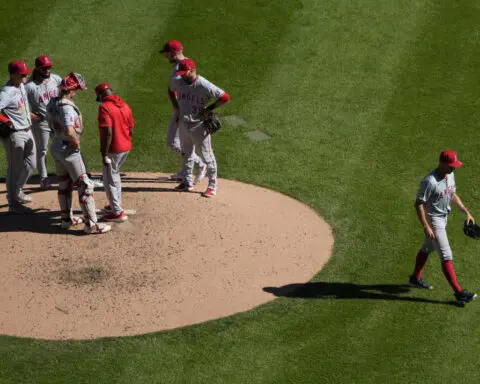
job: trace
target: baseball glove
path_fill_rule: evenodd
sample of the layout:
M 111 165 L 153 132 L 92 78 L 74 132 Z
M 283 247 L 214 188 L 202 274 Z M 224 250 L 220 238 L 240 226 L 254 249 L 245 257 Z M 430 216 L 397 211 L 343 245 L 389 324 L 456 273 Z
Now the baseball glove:
M 219 119 L 215 113 L 214 112 L 210 112 L 209 117 L 205 119 L 204 119 L 203 123 L 204 127 L 209 134 L 213 134 L 217 132 L 221 127 L 222 125 Z
M 468 224 L 466 220 L 464 223 L 464 234 L 467 236 L 477 240 L 480 239 L 480 227 L 475 223 L 472 222 Z
M 0 138 L 5 138 L 9 137 L 9 136 L 12 132 L 12 130 L 9 125 L 8 125 L 4 123 L 0 123 Z

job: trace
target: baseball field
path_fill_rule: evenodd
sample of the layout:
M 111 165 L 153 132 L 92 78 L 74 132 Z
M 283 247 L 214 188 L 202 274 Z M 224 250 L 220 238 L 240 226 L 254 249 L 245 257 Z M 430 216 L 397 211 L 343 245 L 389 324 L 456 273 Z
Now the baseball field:
M 349 0 L 218 1 L 206 0 L 37 1 L 0 2 L 0 80 L 8 80 L 7 63 L 17 58 L 32 66 L 35 56 L 48 53 L 55 63 L 54 72 L 63 76 L 72 71 L 82 73 L 89 89 L 77 97 L 87 125 L 81 146 L 92 170 L 101 170 L 96 124 L 95 84 L 108 81 L 133 109 L 136 125 L 134 149 L 124 167 L 125 172 L 176 172 L 180 159 L 165 145 L 165 134 L 172 110 L 165 90 L 172 66 L 158 52 L 166 40 L 177 39 L 184 44 L 186 55 L 196 60 L 198 72 L 228 92 L 232 102 L 218 110 L 220 117 L 234 116 L 212 139 L 221 177 L 265 187 L 286 194 L 310 206 L 331 225 L 335 241 L 331 260 L 312 280 L 289 295 L 278 298 L 249 311 L 195 325 L 137 336 L 80 341 L 48 341 L 0 335 L 0 383 L 437 383 L 480 383 L 478 361 L 479 302 L 474 302 L 461 309 L 451 304 L 454 298 L 435 254 L 430 257 L 423 277 L 436 288 L 428 292 L 406 287 L 423 234 L 413 206 L 420 179 L 436 166 L 441 150 L 454 148 L 465 165 L 456 171 L 457 192 L 474 217 L 480 221 L 478 160 L 480 147 L 478 140 L 480 65 L 480 4 L 471 0 L 448 2 L 413 0 L 395 1 Z M 480 292 L 480 244 L 462 234 L 463 215 L 453 209 L 448 228 L 459 283 L 472 292 Z M 271 138 L 258 142 L 249 138 L 250 131 L 261 131 Z M 0 157 L 0 177 L 6 175 L 3 151 Z

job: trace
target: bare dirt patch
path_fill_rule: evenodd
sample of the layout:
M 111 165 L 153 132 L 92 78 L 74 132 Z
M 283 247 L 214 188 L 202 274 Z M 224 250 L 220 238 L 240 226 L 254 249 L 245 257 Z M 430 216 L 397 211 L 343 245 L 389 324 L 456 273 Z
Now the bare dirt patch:
M 333 239 L 329 226 L 313 210 L 296 200 L 266 189 L 229 180 L 220 180 L 218 195 L 210 199 L 202 198 L 199 193 L 183 193 L 172 190 L 177 184 L 166 181 L 165 175 L 127 172 L 123 178 L 124 208 L 136 210 L 126 223 L 114 224 L 113 232 L 103 235 L 84 235 L 81 227 L 66 231 L 60 228 L 56 191 L 40 191 L 36 185 L 30 185 L 34 200 L 30 205 L 36 212 L 32 215 L 17 216 L 7 214 L 4 184 L 0 189 L 0 241 L 2 245 L 0 277 L 0 334 L 47 339 L 84 339 L 141 334 L 193 324 L 245 311 L 273 299 L 263 288 L 307 281 L 326 263 L 331 253 Z M 106 203 L 104 192 L 98 189 L 95 194 L 98 209 Z M 195 189 L 200 193 L 207 186 L 203 183 Z M 77 195 L 74 191 L 74 207 L 78 208 Z

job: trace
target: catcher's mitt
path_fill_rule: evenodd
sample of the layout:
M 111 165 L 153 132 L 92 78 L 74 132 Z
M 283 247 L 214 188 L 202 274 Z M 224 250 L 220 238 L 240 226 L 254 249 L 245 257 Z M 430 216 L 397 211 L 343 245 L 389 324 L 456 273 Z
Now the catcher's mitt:
M 467 236 L 477 240 L 480 239 L 480 227 L 475 223 L 472 222 L 468 224 L 466 220 L 464 223 L 464 234 Z
M 204 127 L 209 134 L 213 134 L 217 132 L 221 127 L 222 125 L 219 119 L 215 113 L 214 112 L 210 112 L 209 117 L 205 119 L 204 119 L 203 123 Z
M 9 137 L 9 136 L 12 132 L 12 130 L 9 125 L 8 125 L 4 123 L 0 123 L 0 138 L 5 138 Z

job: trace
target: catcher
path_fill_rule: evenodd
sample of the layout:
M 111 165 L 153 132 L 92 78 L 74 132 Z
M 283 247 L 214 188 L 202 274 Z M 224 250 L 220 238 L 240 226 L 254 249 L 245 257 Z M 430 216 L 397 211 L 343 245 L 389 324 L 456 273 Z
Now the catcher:
M 179 68 L 176 73 L 179 77 L 171 80 L 170 89 L 177 93 L 177 97 L 171 102 L 179 104 L 174 106 L 179 112 L 179 132 L 184 164 L 183 173 L 186 177 L 175 189 L 182 191 L 190 191 L 194 190 L 193 175 L 194 156 L 195 146 L 199 149 L 200 156 L 207 166 L 208 186 L 202 197 L 214 197 L 217 192 L 217 165 L 211 144 L 211 135 L 217 131 L 221 125 L 213 110 L 229 101 L 229 95 L 206 79 L 196 73 L 195 61 L 188 59 L 179 61 Z M 207 106 L 211 99 L 216 99 L 213 103 Z
M 449 149 L 440 153 L 439 166 L 422 180 L 415 204 L 418 218 L 424 229 L 425 236 L 423 244 L 417 254 L 415 267 L 408 284 L 413 287 L 428 289 L 434 288 L 421 278 L 423 269 L 430 253 L 436 250 L 440 257 L 443 273 L 453 290 L 457 303 L 462 305 L 475 299 L 477 295 L 462 289 L 457 280 L 452 261 L 453 258 L 446 231 L 447 217 L 451 210 L 450 202 L 466 215 L 466 225 L 474 225 L 474 219 L 456 193 L 456 188 L 453 170 L 460 167 L 462 163 L 457 158 L 457 153 Z

